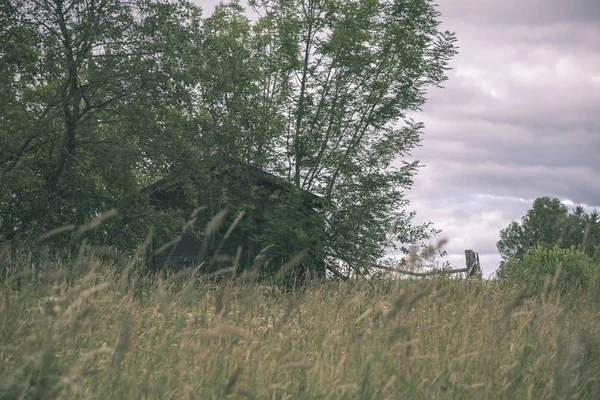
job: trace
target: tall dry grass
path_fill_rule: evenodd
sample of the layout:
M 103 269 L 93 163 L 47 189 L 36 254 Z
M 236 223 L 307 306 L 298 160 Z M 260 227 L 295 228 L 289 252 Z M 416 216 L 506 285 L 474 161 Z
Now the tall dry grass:
M 0 398 L 195 399 L 227 398 L 288 399 L 396 399 L 504 399 L 600 399 L 600 307 L 592 293 L 533 292 L 523 288 L 499 288 L 495 282 L 441 279 L 308 284 L 303 288 L 284 292 L 275 288 L 229 282 L 217 285 L 189 275 L 164 278 L 139 277 L 131 264 L 105 262 L 83 254 L 76 262 L 35 264 L 29 260 L 6 261 L 4 278 L 0 286 Z

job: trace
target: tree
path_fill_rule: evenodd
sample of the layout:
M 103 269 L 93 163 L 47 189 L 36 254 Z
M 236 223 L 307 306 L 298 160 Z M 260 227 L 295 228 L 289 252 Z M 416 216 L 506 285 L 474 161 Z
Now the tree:
M 248 1 L 258 18 L 251 22 L 237 3 L 219 5 L 212 16 L 201 20 L 199 9 L 188 3 L 157 0 L 2 0 L 2 66 L 8 73 L 0 78 L 2 100 L 0 122 L 2 188 L 0 202 L 0 239 L 19 240 L 65 224 L 81 224 L 109 208 L 118 208 L 120 219 L 93 234 L 98 242 L 127 248 L 137 241 L 153 219 L 162 218 L 155 226 L 170 230 L 178 220 L 150 206 L 139 193 L 139 188 L 176 172 L 192 168 L 217 174 L 228 159 L 265 170 L 294 185 L 295 191 L 284 196 L 269 229 L 254 238 L 262 247 L 277 242 L 279 260 L 298 248 L 286 242 L 319 247 L 312 257 L 341 260 L 359 275 L 367 272 L 386 251 L 424 240 L 432 231 L 430 224 L 414 226 L 405 195 L 420 164 L 403 159 L 420 143 L 424 126 L 406 116 L 424 105 L 426 90 L 443 85 L 450 60 L 456 53 L 454 33 L 439 31 L 439 13 L 431 0 L 280 0 Z M 297 228 L 292 210 L 302 191 L 314 192 L 323 199 L 322 226 L 309 233 Z M 186 196 L 202 201 L 203 188 L 211 185 L 210 177 L 186 186 Z M 252 190 L 235 202 L 241 209 L 252 204 Z
M 2 47 L 2 67 L 0 123 L 0 172 L 2 177 L 0 195 L 0 240 L 21 241 L 61 225 L 80 224 L 111 208 L 119 208 L 120 216 L 112 229 L 95 232 L 105 244 L 117 244 L 125 248 L 138 240 L 148 226 L 144 218 L 150 212 L 139 195 L 139 183 L 161 174 L 175 156 L 174 151 L 186 147 L 177 131 L 184 126 L 189 131 L 190 120 L 185 115 L 191 104 L 186 71 L 195 38 L 199 33 L 199 11 L 183 2 L 173 3 L 150 0 L 123 1 L 119 0 L 4 0 L 0 32 Z
M 439 15 L 431 1 L 384 1 L 352 2 L 333 0 L 298 0 L 294 1 L 249 1 L 251 9 L 260 16 L 252 23 L 238 3 L 220 4 L 204 22 L 197 69 L 194 74 L 196 114 L 201 126 L 200 146 L 206 154 L 194 168 L 217 170 L 229 164 L 216 161 L 234 159 L 269 171 L 296 186 L 298 194 L 302 190 L 319 194 L 324 200 L 325 233 L 316 241 L 324 247 L 317 252 L 331 259 L 342 260 L 359 274 L 367 272 L 386 251 L 425 239 L 433 232 L 429 223 L 413 227 L 404 192 L 409 189 L 419 164 L 401 160 L 419 143 L 423 125 L 406 118 L 407 112 L 418 110 L 425 100 L 425 89 L 440 86 L 446 79 L 447 64 L 456 52 L 454 34 L 437 30 Z M 303 244 L 304 239 L 283 234 L 277 226 L 295 226 L 294 214 L 281 212 L 269 231 L 256 238 L 263 247 L 278 242 L 279 259 L 295 255 L 282 250 L 298 248 L 280 243 L 283 237 Z M 290 210 L 298 199 L 288 194 L 281 208 Z M 252 201 L 242 195 L 242 205 Z
M 325 240 L 328 256 L 343 261 L 359 273 L 365 273 L 388 249 L 398 247 L 400 243 L 413 243 L 428 237 L 430 225 L 413 226 L 404 193 L 412 184 L 412 179 L 418 168 L 418 162 L 411 163 L 401 160 L 419 143 L 423 126 L 407 118 L 407 112 L 418 110 L 425 101 L 425 90 L 430 87 L 439 87 L 446 79 L 447 63 L 456 54 L 455 37 L 451 32 L 439 32 L 439 14 L 431 1 L 377 1 L 296 0 L 292 1 L 250 1 L 251 8 L 260 16 L 254 27 L 256 56 L 261 73 L 257 83 L 263 96 L 262 102 L 279 121 L 271 169 L 278 172 L 299 188 L 322 195 L 330 206 L 326 213 L 327 232 Z
M 579 248 L 589 256 L 594 256 L 600 247 L 600 219 L 597 211 L 587 212 L 580 206 L 571 211 L 556 197 L 540 197 L 535 200 L 532 207 L 518 223 L 514 221 L 506 228 L 500 232 L 501 239 L 497 242 L 497 247 L 502 257 L 505 262 L 514 259 L 521 259 L 533 248 L 537 246 L 549 249 L 555 246 L 565 249 L 573 247 Z M 500 266 L 500 275 L 503 274 L 505 263 Z

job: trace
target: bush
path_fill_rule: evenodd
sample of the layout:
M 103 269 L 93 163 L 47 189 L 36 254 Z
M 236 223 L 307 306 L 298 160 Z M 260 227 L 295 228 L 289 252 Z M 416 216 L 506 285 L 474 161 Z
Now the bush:
M 566 249 L 557 247 L 549 248 L 538 245 L 525 254 L 522 258 L 514 258 L 507 261 L 501 268 L 501 279 L 509 283 L 526 283 L 531 285 L 535 288 L 541 288 L 549 278 L 552 285 L 555 289 L 562 291 L 578 288 L 587 289 L 591 288 L 600 269 L 600 264 L 582 251 L 573 247 Z

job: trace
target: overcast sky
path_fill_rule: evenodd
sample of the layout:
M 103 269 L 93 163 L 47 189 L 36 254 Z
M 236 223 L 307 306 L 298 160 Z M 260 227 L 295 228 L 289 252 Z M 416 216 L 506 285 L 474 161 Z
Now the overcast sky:
M 420 221 L 431 220 L 447 240 L 448 261 L 456 266 L 463 266 L 465 248 L 478 251 L 485 276 L 496 271 L 500 258 L 495 245 L 499 238 L 499 232 L 513 220 L 519 220 L 531 206 L 536 197 L 554 195 L 567 202 L 600 209 L 600 113 L 600 0 L 438 0 L 443 30 L 455 31 L 458 39 L 459 53 L 452 62 L 445 88 L 430 91 L 424 111 L 411 117 L 425 123 L 423 146 L 413 151 L 413 157 L 427 166 L 421 169 L 409 197 Z M 195 0 L 204 10 L 205 15 L 210 14 L 219 0 Z

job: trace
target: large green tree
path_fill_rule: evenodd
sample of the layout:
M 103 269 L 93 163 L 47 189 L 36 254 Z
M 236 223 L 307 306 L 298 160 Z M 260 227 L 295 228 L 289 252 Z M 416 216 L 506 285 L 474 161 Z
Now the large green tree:
M 238 2 L 219 5 L 209 18 L 201 19 L 199 9 L 188 3 L 153 0 L 2 0 L 1 53 L 0 104 L 0 167 L 2 176 L 0 238 L 18 240 L 62 225 L 83 223 L 105 209 L 118 208 L 121 214 L 112 231 L 107 228 L 94 233 L 100 242 L 130 247 L 153 219 L 156 226 L 172 227 L 174 219 L 148 206 L 138 189 L 159 178 L 194 169 L 207 179 L 185 185 L 186 195 L 202 205 L 204 189 L 212 184 L 210 176 L 231 165 L 248 164 L 268 171 L 291 184 L 296 190 L 280 196 L 281 204 L 267 230 L 252 237 L 262 245 L 276 244 L 279 259 L 298 248 L 291 241 L 318 248 L 313 257 L 341 261 L 358 274 L 365 273 L 387 250 L 424 240 L 432 232 L 429 224 L 414 226 L 404 194 L 410 188 L 419 164 L 404 159 L 421 140 L 423 125 L 406 116 L 424 105 L 426 90 L 442 86 L 450 60 L 456 53 L 454 34 L 439 30 L 439 12 L 430 0 L 280 0 L 248 1 L 257 18 L 251 22 Z M 303 190 L 322 196 L 323 222 L 309 232 L 300 228 L 292 211 Z M 242 209 L 252 204 L 252 189 L 234 202 Z
M 0 83 L 0 181 L 0 239 L 21 240 L 64 225 L 84 223 L 103 211 L 114 207 L 120 211 L 119 222 L 112 231 L 97 231 L 106 244 L 119 244 L 126 248 L 139 238 L 148 211 L 139 195 L 139 183 L 161 175 L 184 146 L 184 132 L 196 133 L 190 118 L 191 102 L 187 69 L 195 50 L 200 24 L 199 10 L 189 4 L 147 0 L 3 0 L 0 32 L 2 77 Z
M 423 0 L 401 1 L 382 1 L 295 0 L 291 1 L 249 1 L 251 8 L 258 17 L 256 22 L 250 23 L 236 6 L 219 7 L 211 22 L 214 38 L 203 42 L 227 56 L 226 60 L 213 58 L 212 73 L 200 106 L 205 107 L 216 132 L 230 144 L 227 149 L 235 148 L 243 152 L 244 159 L 254 162 L 286 179 L 298 188 L 321 195 L 327 204 L 326 215 L 325 253 L 332 259 L 341 260 L 358 273 L 366 272 L 388 249 L 425 239 L 430 232 L 429 225 L 414 226 L 411 222 L 413 214 L 408 212 L 404 192 L 410 188 L 419 163 L 402 160 L 420 142 L 423 125 L 407 118 L 407 112 L 418 110 L 425 103 L 425 89 L 440 86 L 446 79 L 447 64 L 456 52 L 454 34 L 439 31 L 438 13 L 433 2 Z M 236 92 L 236 85 L 244 85 L 244 93 Z

